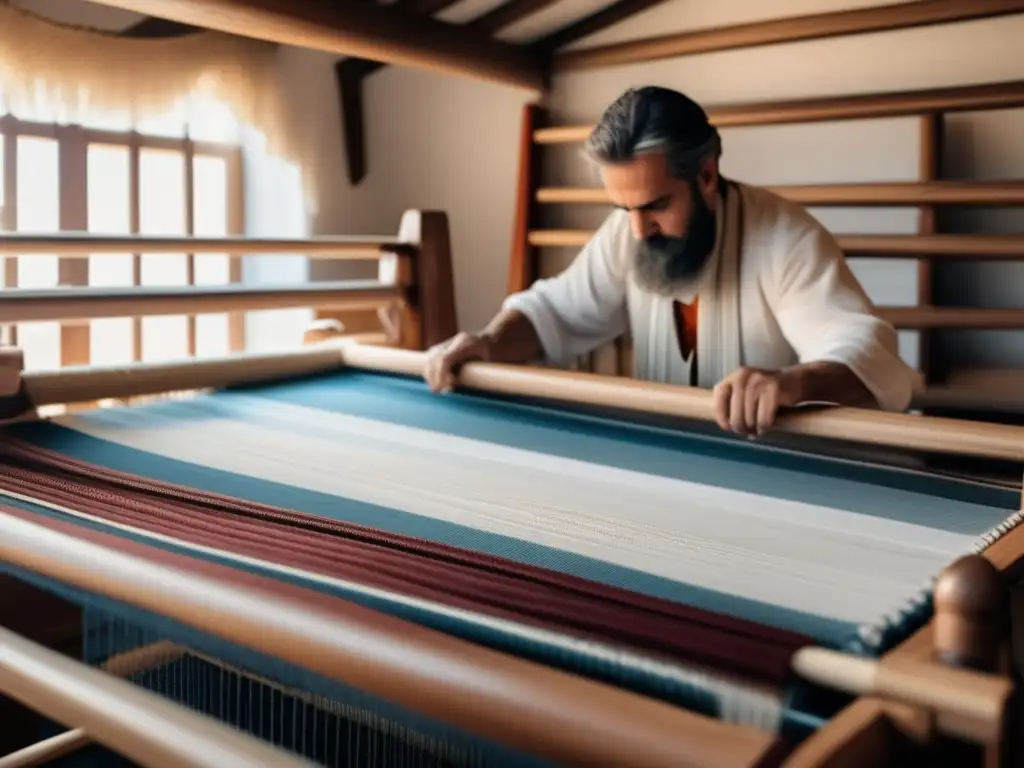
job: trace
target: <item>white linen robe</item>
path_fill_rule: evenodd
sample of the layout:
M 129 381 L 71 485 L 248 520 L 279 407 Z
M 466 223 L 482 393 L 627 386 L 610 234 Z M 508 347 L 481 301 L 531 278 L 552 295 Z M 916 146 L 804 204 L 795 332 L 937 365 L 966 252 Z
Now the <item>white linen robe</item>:
M 764 189 L 729 181 L 724 201 L 720 196 L 717 206 L 718 235 L 706 276 L 694 294 L 699 294 L 696 361 L 699 387 L 710 388 L 741 365 L 777 369 L 799 363 L 830 361 L 847 365 L 874 396 L 880 408 L 895 411 L 906 410 L 919 383 L 919 374 L 899 358 L 896 329 L 874 315 L 870 300 L 848 266 L 835 238 L 804 209 Z M 629 270 L 638 244 L 630 230 L 628 212 L 615 211 L 566 270 L 506 299 L 504 307 L 517 309 L 533 323 L 549 363 L 562 366 L 630 330 L 633 338 L 637 378 L 683 385 L 690 384 L 690 370 L 679 349 L 673 300 L 691 303 L 696 295 L 664 297 L 640 289 Z

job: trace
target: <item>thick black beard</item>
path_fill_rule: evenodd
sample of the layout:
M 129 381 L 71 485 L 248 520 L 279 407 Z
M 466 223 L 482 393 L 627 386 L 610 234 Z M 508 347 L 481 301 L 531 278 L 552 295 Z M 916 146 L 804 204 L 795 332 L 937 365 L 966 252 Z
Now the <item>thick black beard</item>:
M 699 281 L 715 246 L 717 230 L 716 215 L 708 206 L 702 196 L 694 189 L 694 208 L 684 236 L 676 238 L 658 234 L 647 238 L 638 245 L 634 265 L 634 274 L 640 288 L 663 296 L 673 296 L 693 289 Z

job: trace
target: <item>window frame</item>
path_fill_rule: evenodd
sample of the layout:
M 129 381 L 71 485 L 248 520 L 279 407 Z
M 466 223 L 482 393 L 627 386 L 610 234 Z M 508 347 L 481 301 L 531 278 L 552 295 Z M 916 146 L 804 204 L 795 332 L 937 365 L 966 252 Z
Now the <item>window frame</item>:
M 0 139 L 4 143 L 3 167 L 0 171 L 4 204 L 0 212 L 0 231 L 17 231 L 18 137 L 48 138 L 57 142 L 59 175 L 59 213 L 60 231 L 88 232 L 88 146 L 96 144 L 126 148 L 129 154 L 130 234 L 137 235 L 140 229 L 140 154 L 144 149 L 170 150 L 182 153 L 185 178 L 185 238 L 194 236 L 194 157 L 213 157 L 225 160 L 227 173 L 227 234 L 234 237 L 244 235 L 244 191 L 242 150 L 239 144 L 154 135 L 133 130 L 120 131 L 24 120 L 7 114 L 0 116 Z M 91 362 L 90 325 L 85 323 L 61 323 L 60 342 L 60 365 L 86 365 Z M 60 258 L 58 253 L 58 286 L 88 287 L 89 259 L 79 257 Z M 245 349 L 244 313 L 233 313 L 228 315 L 228 345 L 231 352 Z M 0 278 L 0 291 L 18 287 L 18 256 L 6 256 Z M 133 318 L 134 361 L 142 360 L 142 337 L 141 318 Z M 240 256 L 229 255 L 229 283 L 241 282 L 242 272 Z M 187 329 L 188 356 L 196 355 L 196 320 L 189 315 Z M 133 253 L 133 286 L 141 285 L 142 253 Z M 187 285 L 194 285 L 195 253 L 186 253 Z M 16 327 L 4 329 L 6 343 L 17 344 Z

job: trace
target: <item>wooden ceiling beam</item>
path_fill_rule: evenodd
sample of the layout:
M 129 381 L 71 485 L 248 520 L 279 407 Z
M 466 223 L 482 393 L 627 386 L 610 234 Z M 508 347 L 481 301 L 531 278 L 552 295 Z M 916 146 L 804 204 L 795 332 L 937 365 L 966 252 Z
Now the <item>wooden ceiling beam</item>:
M 478 32 L 427 17 L 415 16 L 401 9 L 362 3 L 319 2 L 315 0 L 96 0 L 100 4 L 226 33 L 347 56 L 355 56 L 495 82 L 540 93 L 546 88 L 545 68 L 541 57 L 524 47 L 493 40 L 482 40 Z
M 518 22 L 555 4 L 558 0 L 506 0 L 508 1 L 479 16 L 466 25 L 487 35 L 494 35 Z
M 630 64 L 725 50 L 875 32 L 880 32 L 1002 16 L 1024 12 L 1024 0 L 914 0 L 908 2 L 851 10 L 808 15 L 680 33 L 557 53 L 553 61 L 554 71 L 581 70 Z M 566 43 L 559 41 L 559 48 Z
M 636 14 L 665 2 L 665 0 L 619 0 L 605 8 L 551 33 L 535 41 L 532 47 L 545 52 L 553 52 L 581 39 L 588 37 L 623 21 Z

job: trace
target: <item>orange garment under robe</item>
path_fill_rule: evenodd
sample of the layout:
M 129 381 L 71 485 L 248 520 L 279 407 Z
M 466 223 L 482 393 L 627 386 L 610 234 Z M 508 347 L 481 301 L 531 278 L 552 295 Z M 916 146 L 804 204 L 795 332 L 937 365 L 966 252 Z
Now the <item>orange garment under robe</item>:
M 699 299 L 695 298 L 691 304 L 685 304 L 681 302 L 674 302 L 676 328 L 680 351 L 684 360 L 690 360 L 691 355 L 695 355 L 697 343 L 698 313 Z M 690 379 L 691 386 L 696 385 L 697 375 L 697 360 L 694 358 L 691 364 Z

